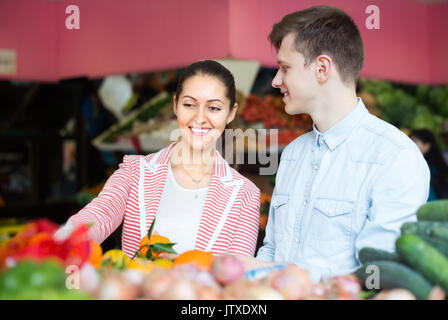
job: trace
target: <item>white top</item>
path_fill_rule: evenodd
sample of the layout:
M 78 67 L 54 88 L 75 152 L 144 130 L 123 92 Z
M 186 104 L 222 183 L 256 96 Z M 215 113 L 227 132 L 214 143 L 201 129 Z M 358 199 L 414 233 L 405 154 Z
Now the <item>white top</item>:
M 208 190 L 209 187 L 197 189 L 186 189 L 180 186 L 176 181 L 172 172 L 171 165 L 169 165 L 167 178 L 156 216 L 156 220 L 153 232 L 156 232 L 162 236 L 168 237 L 171 241 L 177 244 L 172 248 L 179 254 L 194 249 L 198 229 Z

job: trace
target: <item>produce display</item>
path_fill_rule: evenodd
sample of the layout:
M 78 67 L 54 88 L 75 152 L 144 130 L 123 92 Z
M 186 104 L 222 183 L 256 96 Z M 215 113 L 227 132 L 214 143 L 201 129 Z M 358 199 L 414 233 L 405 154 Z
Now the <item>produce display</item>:
M 239 114 L 240 117 L 246 125 L 254 126 L 258 123 L 260 124 L 258 127 L 266 129 L 279 129 L 278 138 L 278 145 L 285 146 L 299 136 L 307 132 L 312 130 L 312 121 L 309 115 L 301 114 L 292 116 L 285 113 L 284 110 L 284 104 L 281 96 L 271 96 L 273 95 L 259 96 L 250 94 L 247 98 L 243 107 Z M 267 143 L 269 146 L 270 142 L 268 139 Z
M 361 284 L 368 289 L 368 283 L 372 286 L 375 292 L 381 291 L 377 296 L 385 298 L 385 294 L 380 295 L 382 291 L 393 289 L 407 290 L 406 297 L 416 299 L 437 299 L 444 300 L 448 291 L 448 200 L 440 200 L 427 203 L 419 208 L 417 215 L 418 221 L 404 223 L 401 227 L 401 235 L 396 241 L 396 251 L 392 253 L 372 248 L 362 248 L 359 253 L 359 260 L 363 264 L 355 273 L 361 280 Z M 376 267 L 379 272 L 379 286 L 375 287 L 370 282 L 372 278 L 372 272 Z
M 154 148 L 151 143 L 160 145 L 156 146 L 161 148 L 170 143 L 170 137 L 172 130 L 177 129 L 177 122 L 174 116 L 174 112 L 172 107 L 173 95 L 166 92 L 162 92 L 149 100 L 137 109 L 129 114 L 118 123 L 112 126 L 107 130 L 101 134 L 92 141 L 93 145 L 102 150 L 108 150 L 117 143 L 121 143 L 121 147 L 130 146 L 139 151 Z M 151 139 L 147 141 L 149 135 Z
M 308 271 L 293 264 L 278 265 L 274 268 L 253 270 L 247 273 L 240 259 L 231 255 L 214 255 L 210 252 L 192 250 L 177 254 L 170 239 L 159 234 L 153 234 L 152 227 L 141 241 L 140 246 L 131 258 L 118 248 L 103 252 L 100 245 L 88 239 L 89 225 L 80 226 L 64 237 L 54 235 L 59 226 L 45 219 L 39 219 L 28 224 L 0 248 L 0 299 L 12 300 L 19 299 L 43 299 L 47 300 L 78 299 L 119 300 L 124 299 L 201 300 L 357 300 L 365 299 L 382 300 L 404 299 L 408 300 L 421 299 L 444 300 L 448 291 L 448 256 L 431 243 L 437 243 L 441 249 L 448 227 L 446 206 L 448 199 L 423 205 L 418 212 L 418 221 L 403 224 L 401 236 L 396 240 L 396 252 L 388 252 L 373 248 L 360 249 L 359 256 L 362 266 L 352 274 L 337 276 L 312 284 Z M 378 284 L 370 288 L 372 273 L 372 267 L 378 271 Z
M 360 78 L 359 83 L 360 91 L 358 96 L 361 96 L 366 106 L 370 112 L 377 115 L 382 119 L 401 129 L 406 130 L 420 129 L 424 128 L 433 132 L 437 138 L 440 132 L 443 119 L 448 117 L 448 86 L 407 85 L 372 79 Z

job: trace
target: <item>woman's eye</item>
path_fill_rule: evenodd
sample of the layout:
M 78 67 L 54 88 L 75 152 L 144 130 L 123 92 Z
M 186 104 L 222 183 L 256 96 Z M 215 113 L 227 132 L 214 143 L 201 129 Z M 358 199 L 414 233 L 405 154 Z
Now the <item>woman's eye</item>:
M 217 111 L 222 110 L 218 107 L 214 106 L 210 106 L 210 110 L 215 111 Z
M 188 108 L 192 107 L 193 105 L 188 103 L 184 103 L 183 105 Z

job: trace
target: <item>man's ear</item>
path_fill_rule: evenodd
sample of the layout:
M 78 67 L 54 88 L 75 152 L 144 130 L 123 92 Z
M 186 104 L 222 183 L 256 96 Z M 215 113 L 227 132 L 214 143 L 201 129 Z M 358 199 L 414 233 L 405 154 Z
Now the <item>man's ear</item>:
M 321 83 L 326 82 L 329 76 L 331 71 L 332 71 L 333 65 L 332 58 L 327 55 L 321 54 L 323 55 L 318 56 L 315 61 L 315 68 L 316 79 Z

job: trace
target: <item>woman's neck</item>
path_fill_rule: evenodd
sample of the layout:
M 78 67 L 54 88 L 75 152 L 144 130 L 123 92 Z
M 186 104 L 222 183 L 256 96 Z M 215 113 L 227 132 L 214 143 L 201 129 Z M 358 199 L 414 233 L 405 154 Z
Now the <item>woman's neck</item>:
M 187 169 L 195 171 L 205 171 L 209 170 L 214 167 L 216 155 L 216 149 L 214 145 L 210 148 L 202 150 L 196 150 L 187 145 L 180 141 L 174 146 L 170 158 L 171 164 L 175 166 L 180 165 Z

